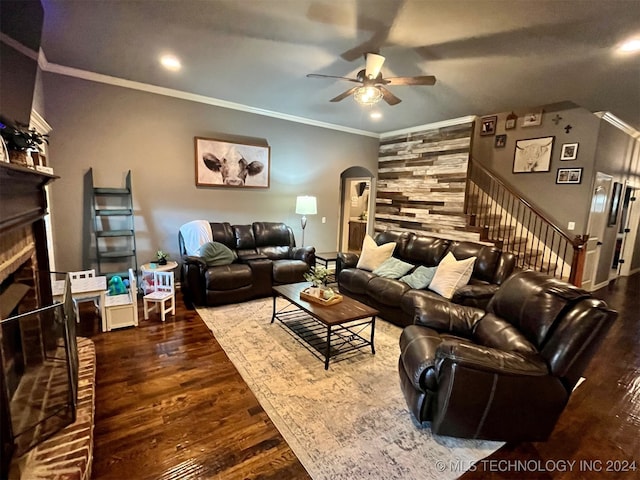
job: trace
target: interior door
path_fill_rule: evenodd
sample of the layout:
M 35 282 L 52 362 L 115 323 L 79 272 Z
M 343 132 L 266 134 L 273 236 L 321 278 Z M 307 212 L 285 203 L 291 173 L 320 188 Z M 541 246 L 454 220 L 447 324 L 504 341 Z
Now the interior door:
M 640 205 L 637 205 L 637 197 L 639 189 L 627 184 L 624 196 L 621 225 L 622 231 L 622 242 L 620 258 L 618 265 L 618 275 L 627 276 L 631 274 L 631 269 L 633 254 L 633 250 L 636 242 L 636 238 L 639 233 L 640 223 Z
M 595 279 L 601 250 L 602 240 L 608 220 L 607 205 L 611 189 L 612 181 L 612 176 L 597 171 L 593 192 L 587 231 L 589 236 L 586 247 L 585 261 L 583 279 L 581 287 L 588 291 L 595 289 Z

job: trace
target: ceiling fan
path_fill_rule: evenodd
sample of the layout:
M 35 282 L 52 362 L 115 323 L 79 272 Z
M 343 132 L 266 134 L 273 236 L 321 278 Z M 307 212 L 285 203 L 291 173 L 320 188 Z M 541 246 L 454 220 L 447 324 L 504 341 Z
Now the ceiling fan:
M 388 85 L 398 86 L 403 85 L 434 85 L 437 80 L 434 76 L 393 77 L 383 78 L 381 68 L 386 58 L 376 53 L 366 53 L 365 56 L 366 63 L 365 68 L 359 71 L 355 78 L 317 74 L 306 74 L 310 78 L 334 78 L 362 84 L 350 89 L 330 100 L 332 102 L 338 102 L 353 94 L 355 101 L 363 105 L 372 105 L 383 99 L 390 105 L 396 105 L 402 101 L 385 87 Z

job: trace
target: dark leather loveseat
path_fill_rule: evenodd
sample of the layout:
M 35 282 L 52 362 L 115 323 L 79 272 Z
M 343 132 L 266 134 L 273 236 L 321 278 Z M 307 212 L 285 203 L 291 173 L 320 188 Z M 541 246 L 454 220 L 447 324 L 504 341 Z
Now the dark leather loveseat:
M 532 271 L 515 273 L 505 281 L 484 310 L 441 301 L 432 301 L 416 311 L 415 324 L 404 328 L 400 338 L 399 372 L 402 390 L 410 410 L 419 422 L 430 421 L 433 433 L 457 437 L 510 441 L 539 441 L 548 438 L 567 403 L 574 387 L 617 316 L 603 301 L 592 298 L 589 293 L 560 280 Z
M 457 290 L 451 300 L 455 303 L 480 307 L 486 306 L 498 288 L 515 269 L 515 256 L 510 253 L 502 252 L 499 248 L 475 243 L 449 240 L 411 232 L 385 231 L 378 234 L 373 240 L 379 245 L 395 241 L 394 257 L 417 266 L 422 265 L 429 267 L 438 265 L 447 253 L 451 251 L 457 260 L 463 260 L 473 256 L 477 257 L 471 279 L 467 285 Z M 339 253 L 337 264 L 337 278 L 340 292 L 358 300 L 379 310 L 382 318 L 403 327 L 413 323 L 416 308 L 435 300 L 445 300 L 440 294 L 424 289 L 413 289 L 399 280 L 380 277 L 368 271 L 356 268 L 359 256 L 352 253 Z
M 315 248 L 310 246 L 296 248 L 292 229 L 283 223 L 255 222 L 250 225 L 232 225 L 228 223 L 215 223 L 210 223 L 214 241 L 222 243 L 237 254 L 237 259 L 228 265 L 210 266 L 200 257 L 187 255 L 182 234 L 179 233 L 179 248 L 182 256 L 181 275 L 181 288 L 186 305 L 212 306 L 239 302 L 272 295 L 272 285 L 302 282 L 307 271 L 315 265 Z

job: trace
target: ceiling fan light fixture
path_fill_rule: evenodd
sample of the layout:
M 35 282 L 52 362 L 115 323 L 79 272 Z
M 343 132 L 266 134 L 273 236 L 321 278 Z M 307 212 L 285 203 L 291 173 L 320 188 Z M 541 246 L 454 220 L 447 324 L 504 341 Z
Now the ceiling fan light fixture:
M 353 95 L 356 102 L 362 105 L 368 106 L 373 105 L 379 102 L 383 97 L 382 91 L 375 86 L 365 86 L 357 88 Z

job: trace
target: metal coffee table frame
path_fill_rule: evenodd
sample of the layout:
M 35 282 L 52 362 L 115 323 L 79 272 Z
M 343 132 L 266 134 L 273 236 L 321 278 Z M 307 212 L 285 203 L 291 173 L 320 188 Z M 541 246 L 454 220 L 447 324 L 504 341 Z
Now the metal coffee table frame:
M 325 370 L 327 370 L 331 359 L 340 356 L 344 359 L 349 358 L 349 354 L 371 346 L 371 354 L 375 354 L 374 336 L 376 315 L 378 312 L 372 309 L 366 312 L 366 317 L 362 318 L 360 313 L 356 312 L 353 316 L 361 318 L 341 318 L 335 321 L 322 321 L 331 310 L 341 304 L 330 306 L 314 305 L 277 290 L 280 287 L 274 287 L 272 324 L 277 319 L 315 356 L 320 359 L 324 359 Z M 278 296 L 283 297 L 289 303 L 278 310 L 276 302 Z M 347 302 L 356 300 L 344 298 Z M 360 306 L 366 306 L 357 302 Z M 310 284 L 300 284 L 306 286 Z

